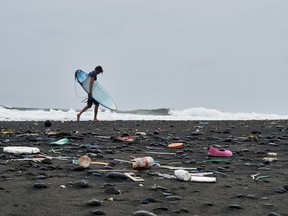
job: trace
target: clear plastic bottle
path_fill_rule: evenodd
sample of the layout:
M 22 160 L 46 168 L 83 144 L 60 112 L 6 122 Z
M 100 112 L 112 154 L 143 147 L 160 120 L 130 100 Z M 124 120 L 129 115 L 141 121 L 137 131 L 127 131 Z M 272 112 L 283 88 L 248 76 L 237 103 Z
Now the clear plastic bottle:
M 151 168 L 154 164 L 154 159 L 152 157 L 146 156 L 148 157 L 135 158 L 132 163 L 132 168 L 135 169 L 146 169 Z

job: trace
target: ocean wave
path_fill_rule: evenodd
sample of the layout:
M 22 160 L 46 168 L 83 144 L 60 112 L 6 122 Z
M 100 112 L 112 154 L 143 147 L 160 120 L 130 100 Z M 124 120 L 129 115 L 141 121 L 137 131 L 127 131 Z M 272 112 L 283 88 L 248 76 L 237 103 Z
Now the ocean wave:
M 118 113 L 132 114 L 137 115 L 162 115 L 160 116 L 164 115 L 165 116 L 170 115 L 170 109 L 168 108 L 160 108 L 158 109 L 140 109 L 134 110 L 122 111 L 118 111 Z
M 252 112 L 253 113 L 239 113 L 225 112 L 214 109 L 209 109 L 201 107 L 197 108 L 190 108 L 181 110 L 165 108 L 153 109 L 142 109 L 123 111 L 110 111 L 106 109 L 100 109 L 98 114 L 99 120 L 106 120 L 110 121 L 115 120 L 267 120 L 288 119 L 288 115 L 270 114 L 264 114 Z M 0 106 L 0 121 L 41 121 L 45 120 L 66 121 L 72 121 L 76 120 L 76 116 L 79 110 L 71 109 L 59 109 L 47 108 L 43 109 L 35 108 L 22 108 L 14 107 Z M 82 114 L 81 119 L 85 121 L 92 120 L 93 116 L 93 109 L 89 109 L 89 110 Z

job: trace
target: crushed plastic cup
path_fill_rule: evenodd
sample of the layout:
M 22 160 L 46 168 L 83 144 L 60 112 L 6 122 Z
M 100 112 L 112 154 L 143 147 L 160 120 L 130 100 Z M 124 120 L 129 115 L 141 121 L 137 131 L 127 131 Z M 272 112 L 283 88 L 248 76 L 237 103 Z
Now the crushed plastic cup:
M 178 169 L 180 170 L 176 170 L 175 169 L 174 174 L 176 177 L 178 179 L 182 181 L 190 181 L 191 177 L 191 175 L 188 171 L 184 170 L 182 170 Z

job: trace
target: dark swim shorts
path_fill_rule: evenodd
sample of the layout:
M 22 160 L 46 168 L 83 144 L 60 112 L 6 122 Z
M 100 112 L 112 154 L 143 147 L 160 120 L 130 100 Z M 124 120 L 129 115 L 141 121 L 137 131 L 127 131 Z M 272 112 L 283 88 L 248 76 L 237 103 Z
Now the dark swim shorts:
M 99 103 L 92 97 L 88 97 L 87 104 L 87 105 L 91 107 L 93 105 L 91 104 L 99 105 Z

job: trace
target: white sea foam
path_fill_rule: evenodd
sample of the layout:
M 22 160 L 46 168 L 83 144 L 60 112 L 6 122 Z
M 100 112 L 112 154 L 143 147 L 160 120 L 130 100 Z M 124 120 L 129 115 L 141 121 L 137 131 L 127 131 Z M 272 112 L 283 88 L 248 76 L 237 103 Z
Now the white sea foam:
M 101 120 L 159 120 L 265 120 L 288 119 L 288 115 L 271 114 L 251 113 L 241 113 L 223 112 L 218 110 L 212 109 L 203 108 L 191 108 L 182 110 L 168 109 L 165 114 L 165 109 L 151 110 L 145 110 L 112 112 L 108 110 L 99 110 L 98 118 Z M 37 121 L 48 120 L 63 121 L 72 121 L 76 120 L 76 115 L 78 111 L 73 109 L 66 110 L 58 109 L 36 109 L 18 108 L 6 107 L 0 106 L 0 121 Z M 93 120 L 93 109 L 91 109 L 81 115 L 81 120 Z

